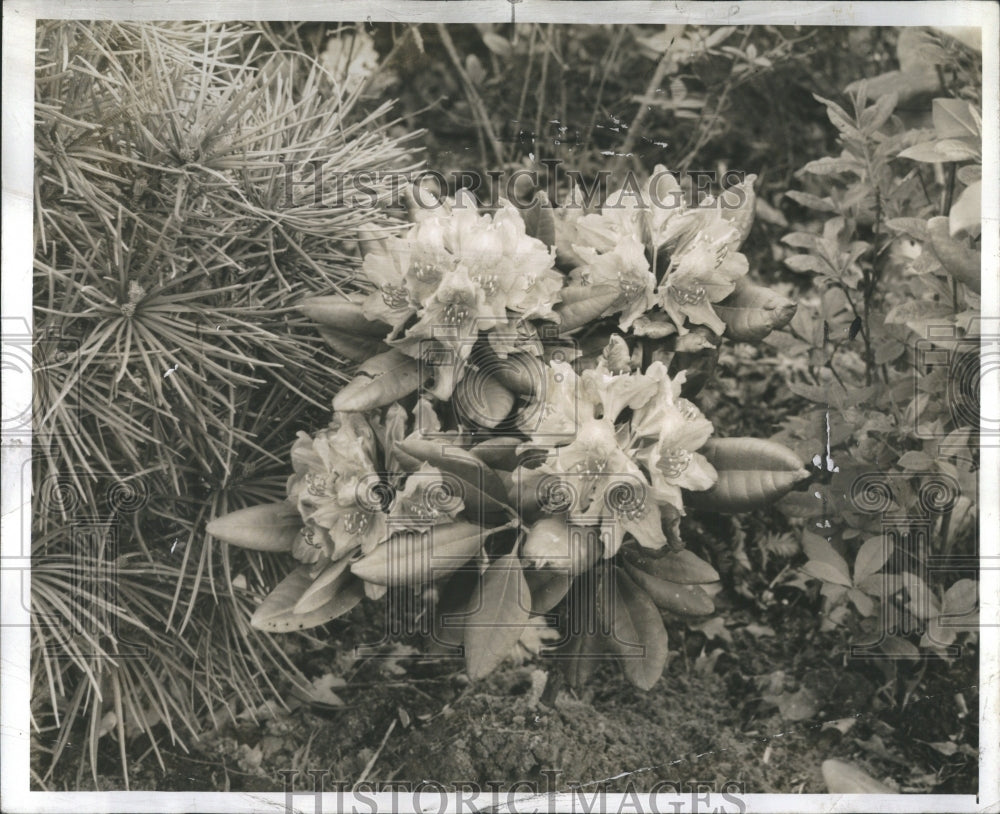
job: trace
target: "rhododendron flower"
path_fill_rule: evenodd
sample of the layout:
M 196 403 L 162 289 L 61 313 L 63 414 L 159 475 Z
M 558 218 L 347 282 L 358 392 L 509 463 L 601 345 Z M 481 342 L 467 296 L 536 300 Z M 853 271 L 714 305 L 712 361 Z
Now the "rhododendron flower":
M 408 318 L 432 296 L 446 273 L 455 267 L 457 260 L 445 247 L 445 233 L 440 219 L 432 217 L 415 224 L 404 237 L 392 237 L 387 239 L 384 250 L 368 252 L 364 260 L 362 272 L 377 288 L 365 301 L 364 312 L 366 317 L 387 322 L 397 329 L 401 328 Z
M 406 273 L 410 264 L 411 251 L 408 242 L 396 238 L 388 238 L 388 251 L 372 251 L 365 257 L 362 269 L 368 280 L 376 286 L 376 290 L 369 294 L 364 302 L 362 311 L 365 317 L 372 321 L 380 321 L 390 324 L 393 328 L 391 336 L 398 332 L 418 307 L 418 303 L 411 296 L 406 279 Z
M 721 336 L 726 326 L 711 307 L 734 291 L 736 280 L 748 272 L 747 259 L 738 250 L 742 240 L 740 230 L 724 217 L 720 203 L 709 198 L 695 206 L 687 207 L 678 181 L 659 164 L 644 187 L 628 187 L 610 193 L 600 212 L 581 216 L 572 223 L 572 255 L 583 262 L 573 272 L 580 279 L 623 286 L 623 296 L 605 314 L 622 311 L 621 327 L 626 330 L 641 318 L 643 331 L 665 336 L 669 331 L 654 325 L 646 313 L 658 303 L 682 335 L 688 331 L 685 323 L 706 325 Z M 658 288 L 647 252 L 661 268 L 658 258 L 669 258 L 669 264 Z
M 576 431 L 580 412 L 579 385 L 577 374 L 569 363 L 553 360 L 545 370 L 545 378 L 533 400 L 517 413 L 517 420 L 523 431 L 529 435 L 533 444 L 542 445 L 548 443 L 550 438 L 571 437 Z
M 465 266 L 458 266 L 441 280 L 434 294 L 424 304 L 420 320 L 407 331 L 406 339 L 436 338 L 453 347 L 466 357 L 471 350 L 471 343 L 461 341 L 476 335 L 478 331 L 495 323 L 490 307 L 486 303 L 485 291 L 472 279 Z
M 491 349 L 499 358 L 505 358 L 511 354 L 528 354 L 538 357 L 542 356 L 544 352 L 544 346 L 538 331 L 534 325 L 526 319 L 521 317 L 515 317 L 507 320 L 504 325 L 499 325 L 488 333 L 487 338 Z
M 540 397 L 531 407 L 521 410 L 518 414 L 518 420 L 523 430 L 531 436 L 534 441 L 554 437 L 571 436 L 576 432 L 580 406 L 578 377 L 570 364 L 559 361 L 551 361 L 545 372 L 546 377 L 540 389 Z
M 666 367 L 655 361 L 645 373 L 632 372 L 619 361 L 616 365 L 608 360 L 614 356 L 609 350 L 628 349 L 621 337 L 613 337 L 608 347 L 595 367 L 578 375 L 569 363 L 553 360 L 546 371 L 546 381 L 539 391 L 540 400 L 535 409 L 524 409 L 521 414 L 522 427 L 533 438 L 545 438 L 547 443 L 552 437 L 571 436 L 579 423 L 594 418 L 601 418 L 615 422 L 626 406 L 634 410 L 643 406 L 660 391 L 660 379 L 667 379 Z
M 634 410 L 646 404 L 658 392 L 658 377 L 666 375 L 666 370 L 661 363 L 654 363 L 646 373 L 612 372 L 606 358 L 602 358 L 594 369 L 588 370 L 581 374 L 581 388 L 584 398 L 599 409 L 599 417 L 616 421 L 621 412 L 628 406 Z
M 672 505 L 683 514 L 681 489 L 700 491 L 710 488 L 717 481 L 717 473 L 705 457 L 696 451 L 704 445 L 714 430 L 713 425 L 694 404 L 680 396 L 680 389 L 686 376 L 683 372 L 672 380 L 666 375 L 657 378 L 658 390 L 632 417 L 632 431 L 638 439 L 653 438 L 653 443 L 641 451 L 638 457 L 646 466 L 650 474 L 655 500 Z
M 574 440 L 568 445 L 552 450 L 543 464 L 536 469 L 520 469 L 523 494 L 535 494 L 543 504 L 550 494 L 569 495 L 564 507 L 573 522 L 583 525 L 597 525 L 606 522 L 612 526 L 612 542 L 605 548 L 604 557 L 612 557 L 621 545 L 623 534 L 629 532 L 643 547 L 658 548 L 666 544 L 659 507 L 653 498 L 650 483 L 622 444 L 627 432 L 617 431 L 611 420 L 590 418 L 582 421 Z
M 677 214 L 684 211 L 684 200 L 680 185 L 663 165 L 658 165 L 644 186 L 631 185 L 611 192 L 604 201 L 600 213 L 584 214 L 573 221 L 574 250 L 579 246 L 588 246 L 603 252 L 611 249 L 626 236 L 634 237 L 644 244 L 659 245 L 654 237 L 664 229 L 667 222 Z
M 634 321 L 653 305 L 656 279 L 650 269 L 643 245 L 635 236 L 627 235 L 620 239 L 610 251 L 600 254 L 590 247 L 578 246 L 577 251 L 586 263 L 572 272 L 574 279 L 585 284 L 614 286 L 622 292 L 619 297 L 605 312 L 605 316 L 621 311 L 619 327 L 624 330 L 628 329 Z
M 663 240 L 660 249 L 669 253 L 670 264 L 657 293 L 660 304 L 683 334 L 685 318 L 694 323 L 708 326 L 720 336 L 725 330 L 725 325 L 710 304 L 720 301 L 733 292 L 736 281 L 748 272 L 747 258 L 737 250 L 740 243 L 740 231 L 723 218 L 718 208 L 706 207 L 690 210 L 668 221 L 663 231 L 653 238 Z
M 505 308 L 523 316 L 549 316 L 563 282 L 562 276 L 553 270 L 554 256 L 541 241 L 527 235 L 524 222 L 518 210 L 507 202 L 503 202 L 502 208 L 493 215 L 477 214 L 471 209 L 454 210 L 450 221 L 453 228 L 455 249 L 461 263 L 469 268 L 471 276 L 482 286 L 496 317 L 503 318 Z
M 335 414 L 331 426 L 312 437 L 301 431 L 292 448 L 293 473 L 287 484 L 288 499 L 296 505 L 306 525 L 293 545 L 292 554 L 304 562 L 313 563 L 323 559 L 338 559 L 359 548 L 364 554 L 374 548 L 386 533 L 385 515 L 379 506 L 367 499 L 363 482 L 374 470 L 374 434 L 360 414 Z
M 414 472 L 409 474 L 403 489 L 397 493 L 389 514 L 389 519 L 394 529 L 405 528 L 424 528 L 428 526 L 452 522 L 456 516 L 464 507 L 464 502 L 458 491 L 452 488 L 439 469 L 425 462 Z
M 446 202 L 433 214 L 426 213 L 405 236 L 386 241 L 384 250 L 367 254 L 362 270 L 376 289 L 364 302 L 364 315 L 394 326 L 388 340 L 405 353 L 418 356 L 422 340 L 436 339 L 457 352 L 458 361 L 468 356 L 472 339 L 480 332 L 509 326 L 512 320 L 551 316 L 565 280 L 553 269 L 554 255 L 540 240 L 527 235 L 521 214 L 507 202 L 496 214 L 480 214 L 472 205 L 452 206 Z M 442 378 L 440 398 L 448 398 L 456 372 Z

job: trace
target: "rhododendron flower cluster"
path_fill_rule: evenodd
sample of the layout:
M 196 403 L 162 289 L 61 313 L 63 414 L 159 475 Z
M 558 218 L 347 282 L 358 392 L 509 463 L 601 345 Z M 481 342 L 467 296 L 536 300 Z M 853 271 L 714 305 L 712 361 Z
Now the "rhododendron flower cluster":
M 211 522 L 208 532 L 236 546 L 287 552 L 301 564 L 261 602 L 251 622 L 262 630 L 285 631 L 320 625 L 349 611 L 359 601 L 399 590 L 448 600 L 470 620 L 486 613 L 490 622 L 465 622 L 457 633 L 473 679 L 494 669 L 535 616 L 563 607 L 569 613 L 617 613 L 602 628 L 611 639 L 560 645 L 587 662 L 637 635 L 648 647 L 643 659 L 622 659 L 626 675 L 640 687 L 652 686 L 662 670 L 667 652 L 660 609 L 681 617 L 710 614 L 713 602 L 700 585 L 718 579 L 710 564 L 683 550 L 682 519 L 692 505 L 720 512 L 744 510 L 779 498 L 807 474 L 792 452 L 767 440 L 720 438 L 695 401 L 724 335 L 755 340 L 790 319 L 794 305 L 747 281 L 747 259 L 738 251 L 752 221 L 752 180 L 713 199 L 686 206 L 677 180 L 659 169 L 644 187 L 632 184 L 612 194 L 598 212 L 553 209 L 540 191 L 526 208 L 502 200 L 494 212 L 478 212 L 467 192 L 412 212 L 413 223 L 399 235 L 381 238 L 366 233 L 358 294 L 309 298 L 302 306 L 334 349 L 358 365 L 356 376 L 334 395 L 331 425 L 294 441 L 286 501 L 235 512 Z M 597 584 L 614 587 L 620 597 L 609 605 Z M 442 612 L 436 605 L 425 610 L 440 633 Z M 569 599 L 572 585 L 585 585 L 583 598 Z M 627 615 L 629 631 L 616 628 Z

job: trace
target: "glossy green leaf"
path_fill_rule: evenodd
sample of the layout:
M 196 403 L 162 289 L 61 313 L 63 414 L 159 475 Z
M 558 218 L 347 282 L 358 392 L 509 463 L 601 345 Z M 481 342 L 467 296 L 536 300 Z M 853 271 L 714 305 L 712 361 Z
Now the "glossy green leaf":
M 650 690 L 660 678 L 668 658 L 668 636 L 661 616 L 652 598 L 622 568 L 615 568 L 616 585 L 614 610 L 613 643 L 626 676 L 632 684 L 644 690 Z
M 809 474 L 793 451 L 775 442 L 751 438 L 711 439 L 700 451 L 717 470 L 719 478 L 713 487 L 705 491 L 686 493 L 685 501 L 693 507 L 727 513 L 742 512 L 765 506 L 782 497 Z
M 459 522 L 417 531 L 398 531 L 367 555 L 356 561 L 350 567 L 352 573 L 366 581 L 381 585 L 426 584 L 456 570 L 480 551 L 485 538 L 483 527 L 471 523 Z
M 299 308 L 307 317 L 321 325 L 344 334 L 382 339 L 390 333 L 391 325 L 378 321 L 370 321 L 363 314 L 363 306 L 361 302 L 350 300 L 340 296 L 331 295 L 306 298 L 299 303 Z
M 653 576 L 633 566 L 626 559 L 625 568 L 628 575 L 651 599 L 658 607 L 678 615 L 699 617 L 714 613 L 715 607 L 711 598 L 700 586 L 675 583 Z
M 367 360 L 361 365 L 357 376 L 336 394 L 333 400 L 333 408 L 337 411 L 355 412 L 368 410 L 390 404 L 408 395 L 417 389 L 420 381 L 419 362 L 396 349 L 392 349 Z
M 522 570 L 520 561 L 516 554 L 508 554 L 496 560 L 487 568 L 471 597 L 469 607 L 472 612 L 466 619 L 464 641 L 467 673 L 472 680 L 483 678 L 496 668 L 517 642 L 529 619 L 531 603 L 530 592 Z
M 764 338 L 772 331 L 782 328 L 790 322 L 794 315 L 797 307 L 795 303 L 764 286 L 758 286 L 741 278 L 732 294 L 713 306 L 715 311 L 726 325 L 726 335 L 736 341 L 756 342 Z
M 252 616 L 251 626 L 259 630 L 276 633 L 290 632 L 312 628 L 326 623 L 348 612 L 364 598 L 364 590 L 361 580 L 352 578 L 339 585 L 337 591 L 323 604 L 306 613 L 295 613 L 295 606 L 312 582 L 309 566 L 300 566 L 289 574 L 265 599 Z
M 281 552 L 290 551 L 293 543 L 304 523 L 296 507 L 287 502 L 280 502 L 241 509 L 210 521 L 206 527 L 207 533 L 220 540 L 229 544 L 253 550 Z
M 658 578 L 681 584 L 709 584 L 719 580 L 719 574 L 712 566 L 688 550 L 684 549 L 675 552 L 653 553 L 637 548 L 623 548 L 623 554 L 626 560 L 638 569 Z
M 562 334 L 575 330 L 599 319 L 619 300 L 621 293 L 618 288 L 608 285 L 578 285 L 564 287 L 561 292 L 562 300 L 553 310 L 560 316 L 559 329 Z

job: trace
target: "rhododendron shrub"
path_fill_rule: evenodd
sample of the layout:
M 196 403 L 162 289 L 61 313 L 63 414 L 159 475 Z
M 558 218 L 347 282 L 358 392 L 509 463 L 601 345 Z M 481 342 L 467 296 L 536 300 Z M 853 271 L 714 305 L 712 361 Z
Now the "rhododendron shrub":
M 706 585 L 719 580 L 713 567 L 684 548 L 680 520 L 692 505 L 714 512 L 745 511 L 778 499 L 808 475 L 794 454 L 779 444 L 759 439 L 721 438 L 695 401 L 724 337 L 755 342 L 792 319 L 794 304 L 748 281 L 748 259 L 739 251 L 753 221 L 753 175 L 715 199 L 687 202 L 675 177 L 659 166 L 647 183 L 615 190 L 595 213 L 568 204 L 555 210 L 541 191 L 483 213 L 464 189 L 454 199 L 438 198 L 416 185 L 408 193 L 412 225 L 400 235 L 362 234 L 362 290 L 348 297 L 312 297 L 301 304 L 332 347 L 358 366 L 355 377 L 334 396 L 331 425 L 293 443 L 286 501 L 239 511 L 213 520 L 208 532 L 233 545 L 288 553 L 300 564 L 258 606 L 251 623 L 264 630 L 292 631 L 321 625 L 388 591 L 414 592 L 424 600 L 432 646 L 464 654 L 469 675 L 482 678 L 498 665 L 528 626 L 541 621 L 559 629 L 549 653 L 580 683 L 601 659 L 618 659 L 631 682 L 647 689 L 660 677 L 668 652 L 663 613 L 698 618 L 715 611 Z

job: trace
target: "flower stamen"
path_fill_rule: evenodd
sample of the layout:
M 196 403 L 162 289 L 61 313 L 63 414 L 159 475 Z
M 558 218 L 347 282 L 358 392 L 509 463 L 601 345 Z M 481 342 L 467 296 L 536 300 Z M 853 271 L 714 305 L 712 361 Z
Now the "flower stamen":
M 658 468 L 667 478 L 677 478 L 684 473 L 688 467 L 692 459 L 692 453 L 683 449 L 672 449 L 665 451 L 657 463 Z
M 703 286 L 697 285 L 689 288 L 676 286 L 671 285 L 668 289 L 670 295 L 679 305 L 694 305 L 703 303 L 706 299 L 706 292 Z

